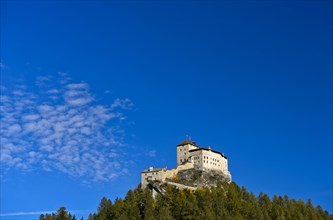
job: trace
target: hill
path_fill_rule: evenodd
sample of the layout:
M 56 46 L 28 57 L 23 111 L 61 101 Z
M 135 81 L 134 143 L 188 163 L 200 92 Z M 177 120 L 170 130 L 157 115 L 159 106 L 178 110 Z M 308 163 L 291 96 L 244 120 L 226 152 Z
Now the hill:
M 142 191 L 139 186 L 136 190 L 129 190 L 124 199 L 118 198 L 113 202 L 103 196 L 96 213 L 91 213 L 88 218 L 90 220 L 111 220 L 115 219 L 122 220 L 136 220 L 140 219 L 147 220 L 170 220 L 174 219 L 185 220 L 189 219 L 196 220 L 214 220 L 218 219 L 225 220 L 333 220 L 333 216 L 319 206 L 314 207 L 310 199 L 306 201 L 291 199 L 286 196 L 274 196 L 271 198 L 263 192 L 256 196 L 252 193 L 247 191 L 245 187 L 239 187 L 235 182 L 229 184 L 225 183 L 219 184 L 215 187 L 207 187 L 199 188 L 194 191 L 186 189 L 181 190 L 171 185 L 166 186 L 164 194 L 158 194 L 154 199 L 152 196 L 152 191 L 147 187 Z M 76 217 L 67 218 L 62 209 L 62 218 L 57 218 L 60 213 L 47 216 L 41 216 L 40 220 L 51 220 L 55 219 L 72 220 Z

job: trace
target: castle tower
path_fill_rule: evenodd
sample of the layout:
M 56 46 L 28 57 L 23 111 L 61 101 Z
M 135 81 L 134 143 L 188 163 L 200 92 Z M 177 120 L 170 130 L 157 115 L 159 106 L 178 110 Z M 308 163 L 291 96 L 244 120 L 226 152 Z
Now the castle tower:
M 177 165 L 179 165 L 184 163 L 189 160 L 190 155 L 189 151 L 192 150 L 200 148 L 196 145 L 196 143 L 186 139 L 187 140 L 185 140 L 177 145 Z

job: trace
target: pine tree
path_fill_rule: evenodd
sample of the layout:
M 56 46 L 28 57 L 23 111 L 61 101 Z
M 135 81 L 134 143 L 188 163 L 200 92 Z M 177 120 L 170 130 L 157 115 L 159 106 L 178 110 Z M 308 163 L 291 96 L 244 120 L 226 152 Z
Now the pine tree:
M 168 197 L 171 195 L 171 191 L 167 191 L 165 195 L 158 195 L 155 199 L 156 203 L 155 204 L 155 213 L 156 219 L 161 220 L 172 220 L 173 218 L 171 214 L 170 207 L 170 206 L 172 202 L 170 198 Z
M 254 194 L 248 192 L 245 187 L 240 187 L 234 183 L 229 184 L 225 183 L 224 184 L 209 188 L 200 188 L 193 192 L 190 190 L 179 190 L 172 186 L 167 186 L 165 193 L 158 195 L 153 200 L 151 191 L 147 188 L 143 191 L 138 189 L 128 191 L 124 200 L 117 198 L 113 205 L 110 199 L 103 197 L 97 209 L 97 213 L 90 213 L 87 220 L 171 220 L 175 219 L 180 220 L 243 220 L 304 220 L 333 220 L 333 216 L 319 206 L 314 207 L 310 199 L 305 202 L 301 200 L 288 199 L 288 196 L 273 196 L 272 200 L 264 193 L 260 193 L 257 198 Z M 74 220 L 77 218 L 66 211 L 65 207 L 61 207 L 56 213 L 46 214 L 41 214 L 38 220 Z
M 235 183 L 231 183 L 228 188 L 227 195 L 227 200 L 226 207 L 228 211 L 230 216 L 234 219 L 242 220 L 243 218 L 241 214 L 242 201 L 241 200 L 241 191 L 239 187 Z
M 129 190 L 125 198 L 124 208 L 125 210 L 126 215 L 129 220 L 134 220 L 141 219 L 139 205 L 139 199 L 137 196 L 137 192 L 135 191 Z
M 152 191 L 147 187 L 146 187 L 143 192 L 141 197 L 140 210 L 141 215 L 142 219 L 147 220 L 155 220 L 154 213 L 155 202 L 152 196 Z
M 263 218 L 266 220 L 271 220 L 272 205 L 269 197 L 264 193 L 260 193 L 258 197 L 258 200 L 259 206 L 263 215 Z
M 122 199 L 116 198 L 116 199 L 113 206 L 113 212 L 112 219 L 121 219 L 121 216 L 126 215 L 125 210 L 125 203 Z
M 96 214 L 95 220 L 111 220 L 113 215 L 113 208 L 111 200 L 110 200 L 105 197 L 103 197 L 98 207 L 97 216 Z

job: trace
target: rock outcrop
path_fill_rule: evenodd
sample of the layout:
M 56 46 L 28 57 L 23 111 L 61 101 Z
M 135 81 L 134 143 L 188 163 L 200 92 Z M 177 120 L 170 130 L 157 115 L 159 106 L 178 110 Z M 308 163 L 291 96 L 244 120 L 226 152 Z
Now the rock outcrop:
M 230 182 L 230 178 L 223 173 L 218 171 L 212 170 L 204 171 L 193 169 L 189 169 L 187 170 L 183 170 L 178 172 L 178 174 L 171 179 L 168 179 L 168 181 L 173 182 L 179 183 L 187 186 L 196 187 L 207 187 L 216 186 L 217 184 L 221 184 L 225 182 Z

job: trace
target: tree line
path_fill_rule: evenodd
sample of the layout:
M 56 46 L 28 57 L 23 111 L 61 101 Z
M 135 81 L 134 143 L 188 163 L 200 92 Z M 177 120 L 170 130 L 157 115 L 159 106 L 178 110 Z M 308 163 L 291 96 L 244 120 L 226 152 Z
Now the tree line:
M 266 220 L 333 220 L 333 216 L 319 206 L 314 206 L 309 198 L 307 201 L 291 199 L 286 196 L 278 196 L 274 195 L 271 199 L 266 193 L 260 193 L 257 197 L 252 193 L 247 191 L 245 187 L 240 187 L 235 183 L 228 184 L 226 183 L 210 188 L 200 188 L 195 191 L 187 190 L 179 190 L 171 186 L 167 186 L 166 191 L 163 195 L 159 194 L 153 199 L 151 190 L 148 187 L 142 190 L 138 188 L 134 190 L 129 190 L 124 199 L 118 198 L 113 202 L 105 197 L 102 198 L 96 213 L 90 213 L 87 220 L 174 220 Z M 40 216 L 40 220 L 76 220 L 75 216 L 72 216 L 63 209 L 59 212 Z

